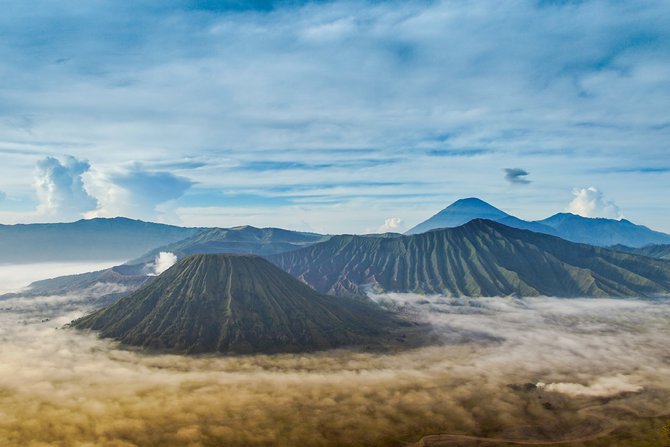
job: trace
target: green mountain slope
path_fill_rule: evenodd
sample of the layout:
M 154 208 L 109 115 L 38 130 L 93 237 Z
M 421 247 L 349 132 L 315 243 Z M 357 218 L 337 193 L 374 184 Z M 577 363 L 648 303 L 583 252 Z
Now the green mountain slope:
M 295 352 L 366 343 L 376 338 L 386 336 L 389 330 L 402 324 L 394 317 L 372 304 L 321 295 L 260 257 L 244 255 L 196 255 L 185 259 L 166 271 L 153 282 L 110 306 L 71 323 L 75 328 L 99 330 L 102 336 L 114 338 L 125 344 L 184 353 L 220 352 L 224 353 Z
M 545 295 L 563 297 L 646 296 L 670 292 L 670 263 L 597 247 L 569 242 L 553 236 L 512 228 L 488 220 L 474 220 L 460 227 L 389 239 L 357 236 L 337 236 L 327 241 L 302 250 L 268 257 L 275 264 L 323 293 L 342 295 L 361 295 L 367 290 L 447 294 L 459 296 L 496 296 L 514 294 L 525 296 Z

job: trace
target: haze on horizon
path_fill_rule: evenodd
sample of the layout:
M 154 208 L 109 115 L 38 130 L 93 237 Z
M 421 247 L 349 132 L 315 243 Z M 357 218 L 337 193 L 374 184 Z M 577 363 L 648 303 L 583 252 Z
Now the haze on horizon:
M 520 218 L 536 220 L 567 209 L 586 216 L 621 217 L 670 233 L 670 170 L 668 105 L 670 101 L 670 3 L 661 1 L 545 1 L 477 3 L 455 1 L 367 2 L 331 1 L 202 2 L 187 0 L 148 2 L 16 1 L 5 2 L 0 23 L 0 155 L 0 219 L 2 223 L 75 220 L 84 216 L 118 216 L 196 226 L 274 226 L 329 233 L 405 230 L 459 198 L 477 196 Z

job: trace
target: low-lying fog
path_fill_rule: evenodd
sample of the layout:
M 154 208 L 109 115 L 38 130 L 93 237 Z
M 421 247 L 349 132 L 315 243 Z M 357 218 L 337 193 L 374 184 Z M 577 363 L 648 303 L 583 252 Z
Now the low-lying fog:
M 102 261 L 100 262 L 69 262 L 59 263 L 55 262 L 32 264 L 0 264 L 0 294 L 15 292 L 27 286 L 32 282 L 44 279 L 55 277 L 105 269 L 123 263 L 123 261 Z
M 105 445 L 110 446 L 185 445 L 226 446 L 237 445 L 322 446 L 349 445 L 407 445 L 433 434 L 469 435 L 502 441 L 513 440 L 575 440 L 570 445 L 606 446 L 663 445 L 662 427 L 670 413 L 670 300 L 537 299 L 453 299 L 391 293 L 373 298 L 431 322 L 442 340 L 441 345 L 382 354 L 341 350 L 305 355 L 292 355 L 196 358 L 147 355 L 119 349 L 111 342 L 61 327 L 87 310 L 63 313 L 63 303 L 78 297 L 43 297 L 36 301 L 15 299 L 0 302 L 0 445 Z M 424 438 L 424 445 L 476 445 L 474 437 L 446 436 Z

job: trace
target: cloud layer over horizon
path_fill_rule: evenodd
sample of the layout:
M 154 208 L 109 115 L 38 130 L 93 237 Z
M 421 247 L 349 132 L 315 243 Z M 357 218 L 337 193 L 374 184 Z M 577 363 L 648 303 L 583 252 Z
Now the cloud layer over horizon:
M 246 2 L 203 3 L 186 1 L 121 3 L 105 0 L 90 5 L 72 0 L 27 4 L 11 0 L 0 19 L 0 105 L 0 190 L 7 194 L 0 204 L 0 222 L 40 220 L 59 202 L 60 217 L 115 214 L 194 225 L 270 225 L 325 232 L 358 232 L 377 227 L 390 215 L 412 226 L 460 197 L 478 196 L 523 219 L 541 219 L 567 207 L 573 189 L 589 184 L 606 193 L 633 221 L 670 232 L 670 208 L 663 191 L 670 189 L 669 124 L 666 111 L 670 93 L 670 4 L 659 0 L 628 3 L 603 0 L 576 2 L 504 2 L 493 5 L 458 1 L 366 2 Z M 32 180 L 36 165 L 49 157 L 65 167 L 70 156 L 91 166 L 83 172 L 72 171 L 69 188 L 49 178 L 36 190 Z M 531 184 L 521 175 L 499 175 L 509 165 L 533 174 Z M 57 200 L 71 198 L 70 209 Z M 76 184 L 81 174 L 85 191 Z

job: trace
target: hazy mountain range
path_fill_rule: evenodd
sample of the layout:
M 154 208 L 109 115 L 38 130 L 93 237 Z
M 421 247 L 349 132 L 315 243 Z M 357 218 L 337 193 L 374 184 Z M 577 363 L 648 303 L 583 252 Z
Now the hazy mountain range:
M 162 251 L 181 259 L 194 254 L 236 253 L 265 255 L 282 268 L 323 293 L 343 295 L 361 295 L 368 289 L 476 296 L 517 295 L 595 296 L 642 296 L 667 292 L 666 273 L 667 263 L 654 261 L 647 257 L 668 258 L 668 245 L 635 247 L 651 240 L 664 240 L 670 236 L 624 221 L 592 219 L 561 213 L 539 222 L 527 222 L 510 215 L 478 199 L 472 198 L 457 201 L 404 236 L 399 234 L 348 236 L 330 236 L 272 228 L 239 227 L 202 229 L 182 228 L 122 219 L 98 219 L 67 224 L 39 224 L 32 231 L 42 228 L 42 234 L 54 234 L 54 240 L 45 252 L 52 253 L 53 246 L 73 244 L 63 255 L 83 258 L 96 247 L 107 247 L 119 235 L 121 242 L 114 253 L 137 251 L 129 242 L 147 237 L 137 247 L 154 244 L 127 264 L 104 270 L 35 282 L 23 293 L 29 295 L 77 293 L 100 295 L 100 284 L 110 286 L 106 299 L 115 299 L 153 280 L 159 271 L 153 262 Z M 614 251 L 569 242 L 569 240 L 598 240 L 600 245 L 622 240 L 627 244 L 614 246 Z M 38 246 L 26 242 L 26 252 L 39 257 Z M 436 225 L 443 229 L 422 233 L 415 232 Z M 88 242 L 83 254 L 77 250 Z M 12 227 L 0 227 L 1 234 Z M 76 228 L 84 228 L 81 235 Z
M 345 298 L 328 297 L 317 292 L 260 257 L 245 255 L 194 255 L 183 260 L 168 270 L 150 284 L 110 306 L 74 322 L 73 327 L 98 330 L 102 336 L 116 339 L 128 345 L 190 354 L 208 352 L 237 353 L 273 352 L 294 352 L 368 343 L 377 338 L 390 336 L 392 331 L 407 325 L 373 304 Z
M 293 250 L 326 240 L 328 236 L 312 233 L 292 231 L 276 228 L 257 228 L 250 225 L 230 228 L 214 228 L 201 231 L 187 238 L 174 243 L 159 247 L 128 263 L 135 264 L 151 262 L 160 251 L 174 253 L 180 259 L 192 254 L 235 253 L 244 253 L 262 255 L 268 255 Z
M 510 215 L 477 198 L 468 198 L 457 201 L 425 221 L 410 229 L 405 234 L 416 234 L 439 228 L 453 228 L 464 224 L 474 219 L 486 219 L 498 222 L 508 226 L 558 236 L 569 241 L 578 242 L 601 246 L 611 246 L 619 244 L 631 247 L 640 247 L 652 244 L 670 244 L 670 235 L 652 230 L 644 226 L 635 224 L 625 219 L 618 220 L 601 218 L 589 218 L 567 213 L 559 213 L 540 221 L 525 221 Z
M 99 283 L 115 284 L 129 290 L 133 290 L 152 278 L 155 273 L 154 259 L 162 252 L 174 254 L 179 260 L 194 254 L 207 254 L 228 253 L 268 255 L 302 248 L 321 241 L 327 240 L 329 236 L 272 228 L 258 228 L 250 226 L 227 228 L 202 229 L 185 239 L 152 249 L 126 264 L 98 271 L 37 281 L 32 284 L 22 293 L 32 295 L 76 293 L 85 293 Z M 109 293 L 117 294 L 119 292 L 113 291 Z
M 197 228 L 189 228 L 146 222 L 118 217 L 109 219 L 101 218 L 82 220 L 71 223 L 57 223 L 0 225 L 0 263 L 25 263 L 75 261 L 120 260 L 135 258 L 156 247 L 181 240 L 202 230 Z
M 300 248 L 325 240 L 330 236 L 272 228 L 258 228 L 247 226 L 228 228 L 189 228 L 145 222 L 120 217 L 109 219 L 100 218 L 69 223 L 0 225 L 0 263 L 21 263 L 134 259 L 131 264 L 151 262 L 160 251 L 173 252 L 180 258 L 193 254 L 230 252 L 269 255 Z M 587 218 L 562 212 L 541 221 L 525 221 L 510 215 L 479 199 L 469 198 L 458 200 L 429 219 L 406 232 L 411 235 L 439 228 L 454 228 L 475 219 L 488 219 L 512 227 L 558 236 L 567 240 L 601 246 L 621 245 L 636 248 L 652 244 L 670 244 L 670 235 L 624 220 Z

